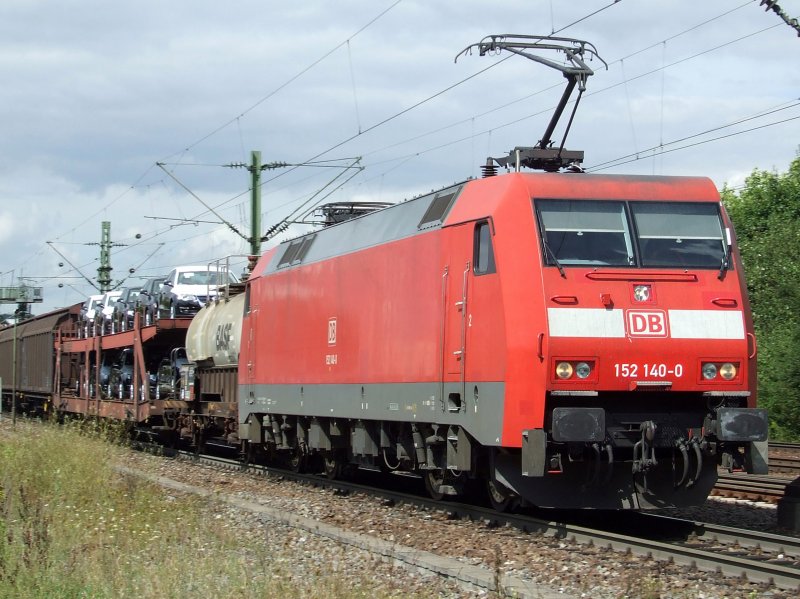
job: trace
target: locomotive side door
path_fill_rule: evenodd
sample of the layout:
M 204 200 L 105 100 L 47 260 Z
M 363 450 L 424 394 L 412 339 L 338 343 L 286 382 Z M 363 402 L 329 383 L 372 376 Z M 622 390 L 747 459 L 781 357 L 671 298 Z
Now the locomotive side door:
M 245 298 L 244 315 L 247 320 L 243 320 L 243 331 L 247 338 L 239 340 L 242 345 L 246 344 L 247 350 L 246 360 L 244 364 L 240 364 L 240 368 L 244 368 L 245 373 L 244 380 L 245 384 L 249 387 L 249 393 L 252 398 L 254 396 L 255 370 L 255 358 L 257 354 L 256 339 L 256 335 L 258 319 L 258 306 L 252 304 L 251 285 L 247 284 L 245 291 L 246 295 Z M 245 322 L 248 326 L 244 327 Z
M 445 248 L 449 250 L 449 260 L 444 269 L 442 289 L 443 297 L 443 361 L 441 393 L 443 412 L 467 412 L 467 401 L 473 402 L 469 410 L 477 412 L 479 382 L 503 380 L 505 334 L 500 283 L 498 278 L 493 245 L 494 227 L 491 217 L 449 229 Z M 476 385 L 473 392 L 466 393 L 467 383 Z
M 442 272 L 442 341 L 441 394 L 443 411 L 458 412 L 464 409 L 463 403 L 467 354 L 467 338 L 469 290 L 472 262 L 472 239 L 473 223 L 446 228 L 444 238 L 444 252 L 445 262 Z

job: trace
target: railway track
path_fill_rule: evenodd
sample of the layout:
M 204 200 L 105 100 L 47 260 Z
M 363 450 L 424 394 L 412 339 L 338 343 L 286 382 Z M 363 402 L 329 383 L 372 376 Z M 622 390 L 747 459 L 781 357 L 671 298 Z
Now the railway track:
M 800 475 L 800 444 L 790 443 L 775 442 L 769 444 L 769 466 L 771 474 L 786 474 L 795 477 Z
M 718 480 L 712 492 L 716 496 L 726 497 L 771 503 L 777 503 L 784 495 L 786 487 L 793 479 L 770 476 L 757 476 L 741 473 L 720 473 Z
M 800 443 L 776 442 L 769 442 L 769 450 L 785 450 L 797 452 L 800 452 Z
M 620 518 L 610 518 L 606 515 L 593 512 L 577 515 L 573 512 L 557 513 L 542 511 L 518 514 L 501 514 L 489 508 L 461 503 L 432 500 L 423 495 L 422 484 L 418 481 L 419 494 L 405 491 L 410 487 L 408 476 L 398 486 L 404 490 L 393 490 L 350 481 L 331 481 L 319 476 L 302 474 L 258 465 L 245 465 L 235 460 L 211 456 L 200 456 L 187 452 L 179 452 L 176 457 L 224 469 L 241 471 L 263 476 L 278 476 L 310 485 L 330 488 L 339 494 L 362 493 L 379 497 L 390 505 L 405 503 L 446 513 L 449 518 L 466 518 L 493 526 L 510 526 L 525 532 L 647 557 L 712 572 L 719 572 L 729 577 L 744 577 L 751 582 L 768 583 L 782 589 L 800 590 L 800 539 L 679 519 L 646 513 L 627 513 Z
M 776 470 L 794 472 L 800 472 L 800 457 L 784 456 L 770 456 L 769 461 L 770 470 Z
M 800 444 L 777 442 L 770 442 L 769 447 L 769 463 L 770 475 L 766 476 L 750 475 L 742 473 L 734 473 L 720 472 L 719 478 L 711 494 L 718 496 L 772 503 L 776 503 L 784 496 L 786 486 L 800 475 Z
M 794 479 L 780 476 L 760 476 L 743 473 L 729 473 L 721 470 L 717 483 L 712 491 L 712 495 L 723 497 L 776 504 L 784 496 L 786 487 Z M 797 474 L 800 475 L 800 457 L 786 457 L 782 458 L 775 458 L 776 464 L 797 464 L 798 470 Z M 796 449 L 800 452 L 800 445 L 788 444 L 779 444 L 782 449 L 787 447 Z M 772 456 L 769 463 L 772 469 L 772 462 Z

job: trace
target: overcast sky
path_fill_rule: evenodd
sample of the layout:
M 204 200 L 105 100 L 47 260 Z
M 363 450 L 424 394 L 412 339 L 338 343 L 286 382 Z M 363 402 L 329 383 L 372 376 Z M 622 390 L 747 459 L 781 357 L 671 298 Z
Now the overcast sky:
M 513 147 L 537 144 L 567 81 L 556 71 L 516 55 L 454 57 L 464 48 L 491 34 L 557 35 L 590 41 L 609 68 L 596 59 L 565 147 L 584 151 L 589 172 L 708 176 L 719 186 L 740 186 L 753 169 L 785 171 L 798 152 L 800 137 L 800 38 L 779 16 L 760 7 L 758 0 L 507 0 L 491 3 L 475 0 L 308 0 L 292 3 L 269 0 L 141 0 L 125 3 L 102 0 L 2 0 L 0 14 L 0 286 L 19 285 L 19 277 L 44 288 L 45 302 L 35 313 L 82 301 L 93 289 L 86 279 L 96 279 L 102 221 L 111 221 L 113 280 L 131 286 L 142 276 L 164 275 L 174 266 L 248 252 L 247 243 L 219 221 L 223 218 L 249 236 L 249 174 L 223 165 L 250 161 L 250 150 L 261 150 L 263 162 L 305 163 L 327 159 L 325 165 L 280 168 L 263 173 L 263 230 L 306 203 L 356 200 L 397 201 L 478 175 L 487 156 L 503 156 Z M 800 18 L 800 0 L 779 0 L 787 15 Z M 363 171 L 339 169 L 357 156 Z M 560 142 L 565 118 L 554 136 Z

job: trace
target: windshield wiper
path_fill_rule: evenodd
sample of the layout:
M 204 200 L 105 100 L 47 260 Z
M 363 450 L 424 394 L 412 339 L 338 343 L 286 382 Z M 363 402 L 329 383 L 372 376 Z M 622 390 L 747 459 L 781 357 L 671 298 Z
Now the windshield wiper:
M 726 250 L 722 257 L 720 269 L 718 275 L 718 280 L 724 280 L 725 273 L 728 269 L 730 260 L 729 261 L 730 254 L 726 247 Z
M 723 280 L 726 272 L 730 265 L 730 258 L 732 246 L 730 235 L 730 229 L 726 227 L 725 231 L 727 239 L 727 243 L 724 244 L 723 254 L 720 269 L 718 275 L 718 280 Z
M 543 242 L 545 250 L 552 260 L 553 264 L 557 267 L 560 273 L 561 277 L 566 279 L 565 271 L 563 267 L 560 263 L 555 254 L 545 239 L 543 239 Z

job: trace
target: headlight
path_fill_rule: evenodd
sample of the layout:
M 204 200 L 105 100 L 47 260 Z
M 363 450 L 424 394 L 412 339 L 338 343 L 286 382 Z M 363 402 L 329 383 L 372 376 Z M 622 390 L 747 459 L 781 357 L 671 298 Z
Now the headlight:
M 651 290 L 649 285 L 638 285 L 634 287 L 634 300 L 640 302 L 649 301 L 651 296 Z
M 704 363 L 702 366 L 702 375 L 704 379 L 709 380 L 713 380 L 717 375 L 717 368 L 715 364 L 711 363 Z
M 589 364 L 585 362 L 579 362 L 575 368 L 575 373 L 579 379 L 585 379 L 589 376 L 591 372 L 591 368 Z
M 737 369 L 735 365 L 731 363 L 725 363 L 720 366 L 719 373 L 722 378 L 726 380 L 730 380 L 734 379 L 737 373 Z
M 571 364 L 567 362 L 561 362 L 557 364 L 556 371 L 557 376 L 562 379 L 567 379 L 571 377 L 573 373 L 573 368 Z

